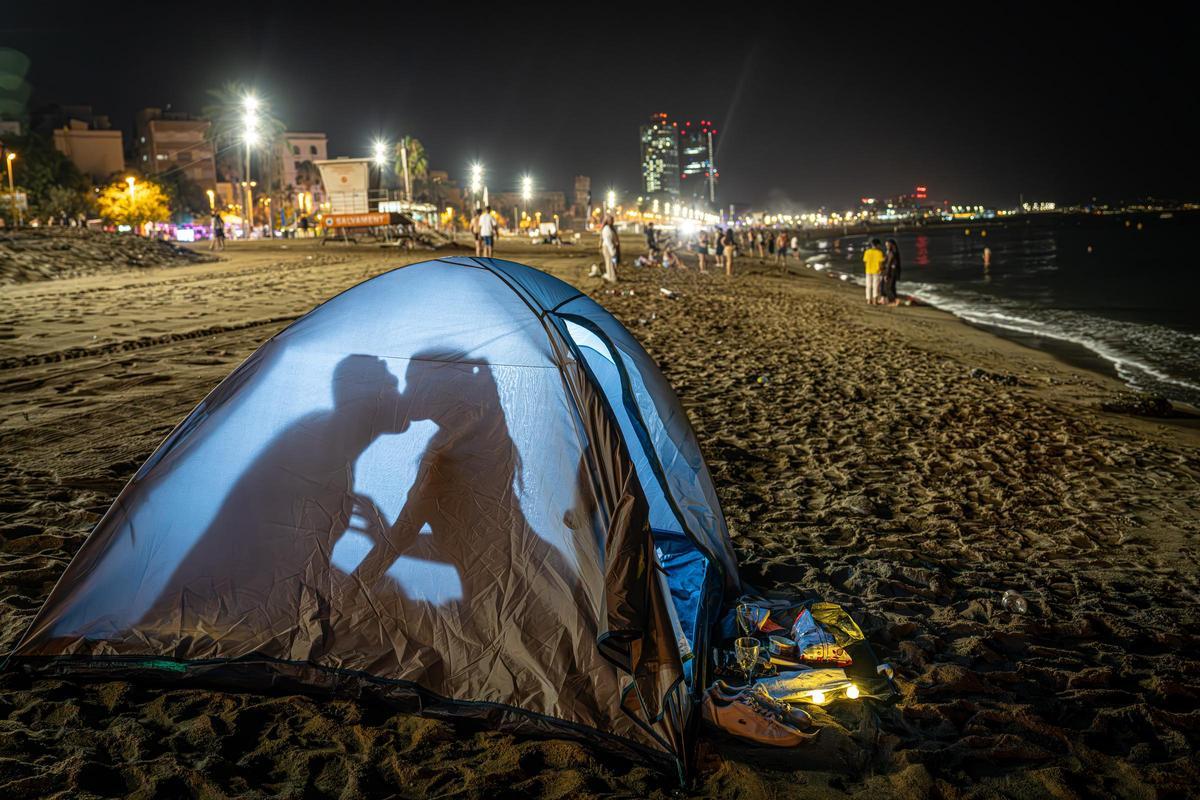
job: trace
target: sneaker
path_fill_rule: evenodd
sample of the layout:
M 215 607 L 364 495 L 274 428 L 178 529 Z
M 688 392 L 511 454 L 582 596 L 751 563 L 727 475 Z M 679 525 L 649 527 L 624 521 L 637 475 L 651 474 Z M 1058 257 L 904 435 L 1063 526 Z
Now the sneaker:
M 789 725 L 798 729 L 806 729 L 812 727 L 812 716 L 807 712 L 793 706 L 789 703 L 773 699 L 764 687 L 756 686 L 749 694 L 748 700 L 751 704 L 759 708 L 764 712 L 772 715 Z
M 751 685 L 733 686 L 718 678 L 709 689 L 709 693 L 714 695 L 720 700 L 726 701 L 735 699 L 751 690 Z
M 817 734 L 806 734 L 780 719 L 763 705 L 752 700 L 753 693 L 740 695 L 735 699 L 728 700 L 720 698 L 710 692 L 706 694 L 702 709 L 703 718 L 711 724 L 735 737 L 763 745 L 781 747 L 795 747 L 813 738 Z

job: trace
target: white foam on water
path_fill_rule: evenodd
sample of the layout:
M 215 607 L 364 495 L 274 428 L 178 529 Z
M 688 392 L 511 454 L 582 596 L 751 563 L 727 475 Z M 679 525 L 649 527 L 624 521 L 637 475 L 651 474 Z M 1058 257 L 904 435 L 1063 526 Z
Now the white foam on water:
M 1160 392 L 1172 398 L 1194 403 L 1200 400 L 1200 381 L 1181 376 L 1180 372 L 1200 363 L 1200 336 L 1157 325 L 1114 320 L 1081 311 L 1033 308 L 1005 299 L 938 284 L 902 282 L 899 287 L 907 294 L 969 322 L 1024 334 L 1069 342 L 1083 347 L 1112 364 L 1118 376 L 1134 388 Z

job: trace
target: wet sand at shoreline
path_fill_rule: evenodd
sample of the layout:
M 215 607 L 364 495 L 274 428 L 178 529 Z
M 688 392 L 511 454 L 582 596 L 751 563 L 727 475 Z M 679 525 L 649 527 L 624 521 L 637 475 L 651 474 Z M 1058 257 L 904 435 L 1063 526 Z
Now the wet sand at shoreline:
M 1200 785 L 1193 757 L 1200 735 L 1200 428 L 1195 420 L 1147 420 L 1098 410 L 1122 385 L 924 308 L 867 308 L 858 289 L 806 270 L 786 276 L 746 259 L 737 278 L 625 268 L 628 279 L 613 289 L 586 277 L 592 249 L 523 246 L 502 240 L 496 254 L 546 269 L 586 290 L 621 319 L 656 358 L 687 408 L 717 485 L 745 578 L 761 588 L 840 601 L 857 617 L 881 659 L 893 663 L 901 696 L 894 707 L 837 707 L 817 743 L 801 751 L 765 752 L 715 739 L 705 743 L 697 796 L 751 798 L 841 796 L 964 797 L 1187 796 Z M 302 242 L 231 247 L 224 262 L 29 284 L 0 290 L 0 650 L 10 649 L 88 532 L 144 459 L 202 397 L 268 337 L 331 295 L 381 271 L 431 254 Z M 524 739 L 389 712 L 350 701 L 43 679 L 0 674 L 0 794 L 7 797 L 71 796 L 342 797 L 669 795 L 673 787 L 647 768 L 606 757 L 573 742 Z M 1031 606 L 1023 617 L 1000 608 L 1004 589 L 1020 590 Z M 982 379 L 973 370 L 1015 377 L 1016 386 Z

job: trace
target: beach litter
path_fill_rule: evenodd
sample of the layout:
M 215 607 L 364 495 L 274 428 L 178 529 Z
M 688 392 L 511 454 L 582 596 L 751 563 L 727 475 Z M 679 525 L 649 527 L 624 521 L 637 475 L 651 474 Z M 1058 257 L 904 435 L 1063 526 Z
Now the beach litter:
M 1015 614 L 1026 614 L 1028 611 L 1028 603 L 1022 595 L 1014 590 L 1008 589 L 1003 594 L 1001 600 L 1001 605 L 1005 610 Z
M 857 624 L 839 604 L 825 602 L 799 602 L 785 598 L 743 597 L 718 625 L 722 643 L 712 651 L 716 679 L 706 690 L 702 715 L 708 726 L 738 739 L 763 746 L 793 748 L 815 739 L 829 722 L 819 722 L 800 705 L 824 707 L 835 703 L 890 699 L 896 697 L 891 666 L 879 663 Z
M 980 368 L 974 368 L 969 372 L 971 378 L 1001 385 L 1014 386 L 1019 385 L 1020 382 L 1017 376 L 1010 374 L 989 372 Z
M 1170 400 L 1160 395 L 1128 392 L 1118 394 L 1115 398 L 1099 403 L 1102 411 L 1151 417 L 1171 417 L 1177 414 Z
M 671 299 L 675 299 L 680 296 L 678 293 L 671 290 L 665 287 L 660 287 L 660 293 L 666 298 Z

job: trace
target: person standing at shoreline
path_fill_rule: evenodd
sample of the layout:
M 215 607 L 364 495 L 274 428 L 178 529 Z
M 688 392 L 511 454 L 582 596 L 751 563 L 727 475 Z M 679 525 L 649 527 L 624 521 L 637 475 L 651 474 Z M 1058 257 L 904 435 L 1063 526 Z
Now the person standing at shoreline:
M 490 206 L 487 206 L 479 218 L 478 229 L 481 248 L 481 256 L 492 258 L 494 249 L 494 241 L 497 230 L 497 224 L 495 219 L 492 215 L 492 210 Z
M 900 305 L 897 293 L 897 283 L 900 277 L 901 267 L 901 258 L 897 242 L 893 238 L 886 241 L 885 261 L 883 266 L 882 291 L 885 302 L 890 305 L 895 306 Z
M 866 302 L 871 305 L 877 304 L 880 300 L 881 269 L 885 257 L 881 247 L 880 239 L 873 239 L 870 246 L 865 251 L 863 255 L 866 283 Z
M 733 260 L 735 243 L 732 228 L 727 228 L 722 235 L 720 239 L 725 266 L 726 275 L 730 278 L 733 274 Z
M 619 258 L 618 251 L 619 245 L 612 215 L 607 215 L 604 219 L 603 226 L 601 230 L 601 248 L 604 264 L 604 280 L 610 283 L 617 282 L 616 266 Z

